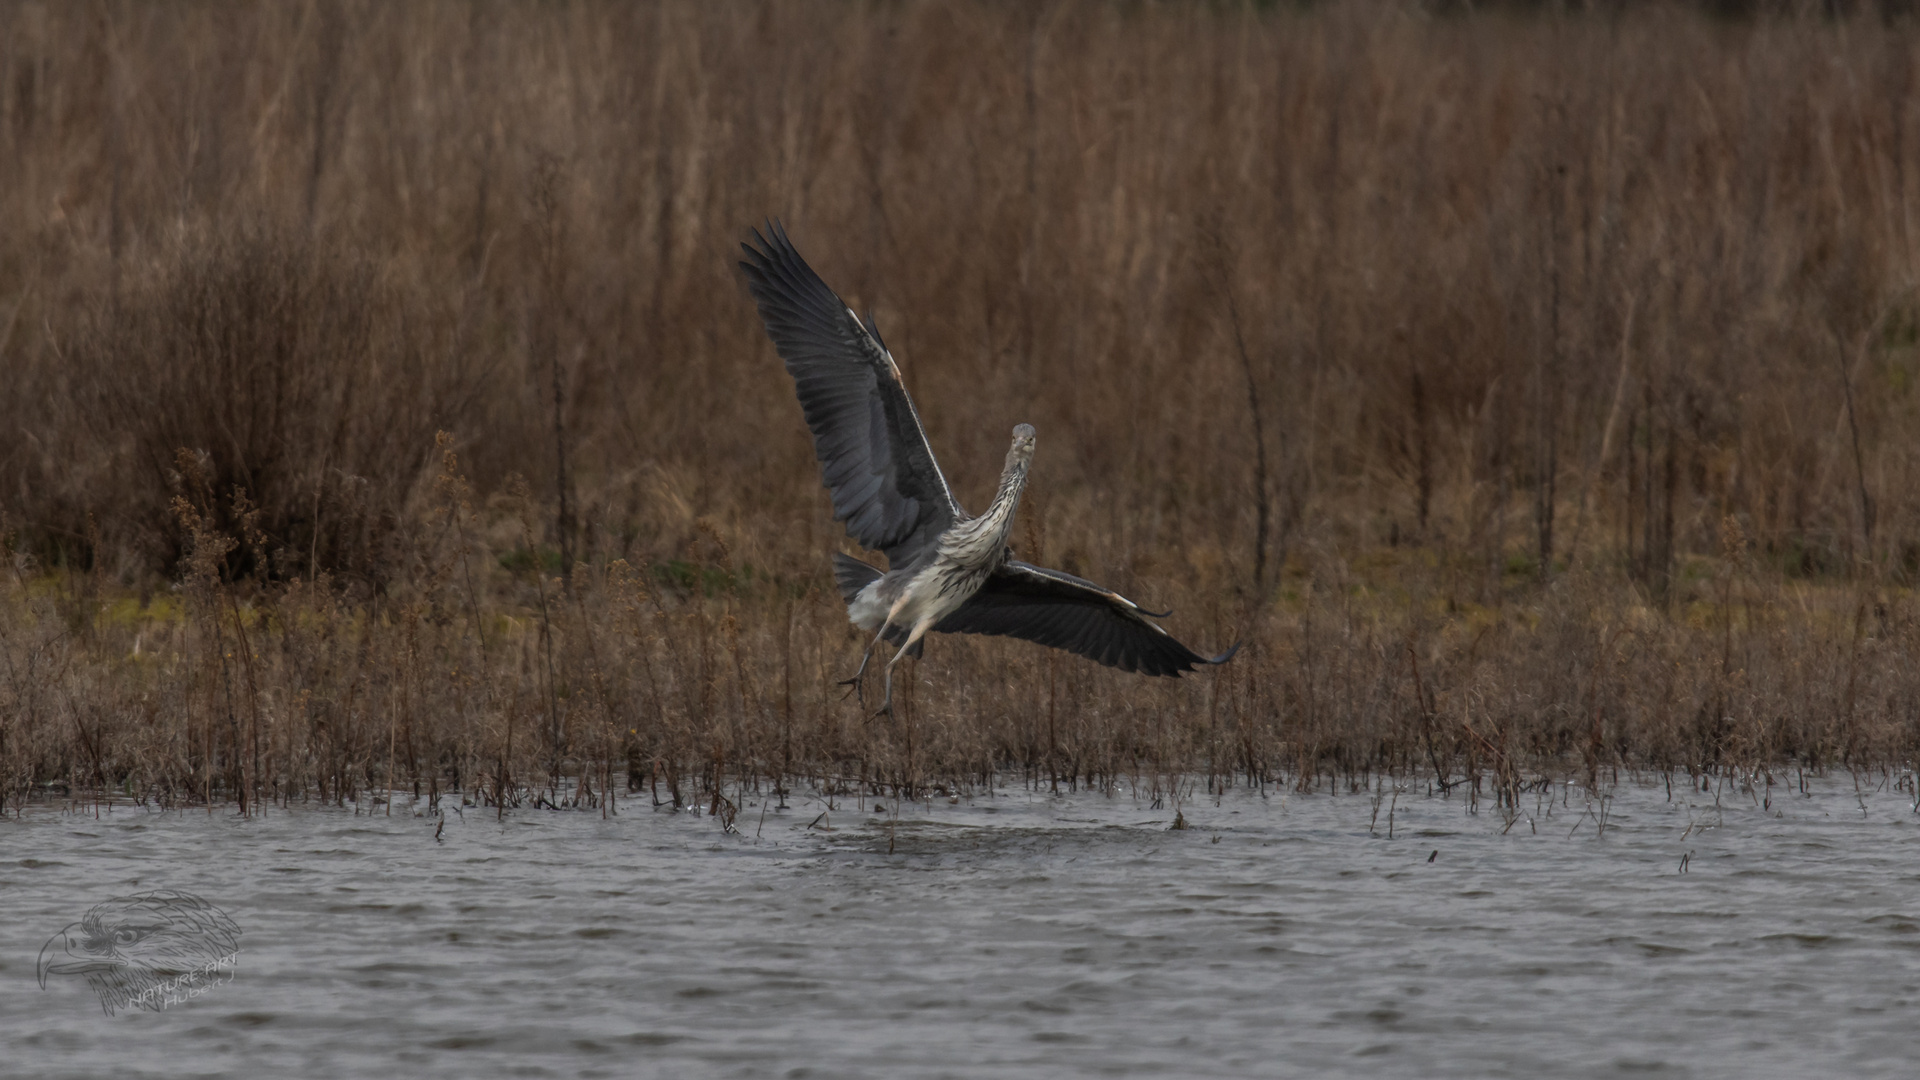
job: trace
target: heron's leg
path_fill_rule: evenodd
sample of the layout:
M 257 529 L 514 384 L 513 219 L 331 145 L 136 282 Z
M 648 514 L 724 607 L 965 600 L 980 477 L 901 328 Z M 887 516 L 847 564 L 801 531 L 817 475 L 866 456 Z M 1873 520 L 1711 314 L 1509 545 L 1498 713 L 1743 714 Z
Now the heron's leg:
M 849 680 L 857 692 L 861 687 L 860 679 L 875 649 L 885 638 L 889 628 L 898 625 L 905 625 L 901 619 L 912 597 L 911 591 L 903 590 L 899 596 L 893 601 L 874 638 L 863 655 L 861 664 L 853 679 Z M 860 699 L 864 708 L 864 694 Z
M 887 625 L 883 623 L 882 627 L 863 653 L 862 660 L 855 674 L 849 679 L 840 681 L 836 684 L 850 686 L 849 694 L 859 693 L 862 688 L 862 677 L 874 651 L 884 637 Z M 864 707 L 864 697 L 861 693 L 861 702 Z
M 923 620 L 915 624 L 911 633 L 885 667 L 885 694 L 881 708 L 874 715 L 891 715 L 891 677 L 893 668 L 920 640 L 932 625 L 931 620 Z

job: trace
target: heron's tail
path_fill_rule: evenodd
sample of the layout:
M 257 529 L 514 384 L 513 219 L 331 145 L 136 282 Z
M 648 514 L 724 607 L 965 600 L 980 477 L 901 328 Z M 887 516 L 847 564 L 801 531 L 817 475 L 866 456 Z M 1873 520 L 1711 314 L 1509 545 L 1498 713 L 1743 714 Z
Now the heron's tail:
M 871 632 L 879 630 L 886 617 L 885 601 L 870 597 L 863 603 L 857 603 L 864 590 L 883 576 L 882 571 L 856 558 L 837 552 L 833 556 L 836 585 L 849 609 L 849 617 L 859 626 Z M 885 640 L 897 645 L 905 640 L 909 632 L 906 626 L 886 626 Z M 924 638 L 908 649 L 908 655 L 917 659 L 923 654 Z
M 835 583 L 846 604 L 851 605 L 859 593 L 868 585 L 883 576 L 880 570 L 864 562 L 843 553 L 836 552 L 833 556 Z

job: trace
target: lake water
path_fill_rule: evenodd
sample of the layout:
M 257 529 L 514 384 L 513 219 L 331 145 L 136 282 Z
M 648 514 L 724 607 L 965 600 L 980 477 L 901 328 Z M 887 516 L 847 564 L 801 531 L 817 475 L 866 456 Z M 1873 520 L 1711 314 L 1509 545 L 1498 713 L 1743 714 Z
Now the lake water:
M 1004 792 L 901 806 L 858 801 L 796 798 L 789 810 L 744 806 L 734 835 L 706 816 L 625 803 L 619 816 L 546 811 L 448 813 L 445 825 L 398 804 L 392 817 L 300 808 L 252 819 L 201 812 L 31 810 L 0 828 L 0 1075 L 29 1077 L 411 1077 L 1714 1076 L 1914 1076 L 1920 1047 L 1920 815 L 1896 784 L 1860 791 L 1846 775 L 1764 793 L 1722 781 L 1710 792 L 1619 784 L 1605 814 L 1576 789 L 1527 794 L 1517 818 L 1413 789 L 1376 807 L 1373 796 L 1238 791 L 1183 802 L 1186 831 L 1168 831 L 1174 812 L 1128 794 Z M 100 902 L 159 888 L 197 895 L 226 913 L 242 934 L 230 978 L 163 1010 L 122 1009 L 109 1018 L 79 974 L 35 976 L 43 944 Z

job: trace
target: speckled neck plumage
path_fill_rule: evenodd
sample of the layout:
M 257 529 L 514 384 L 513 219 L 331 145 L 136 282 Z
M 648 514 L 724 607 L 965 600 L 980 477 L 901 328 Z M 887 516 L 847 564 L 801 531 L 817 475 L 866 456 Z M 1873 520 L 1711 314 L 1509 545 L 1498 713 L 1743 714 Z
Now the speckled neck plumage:
M 992 504 L 983 514 L 956 525 L 942 539 L 940 546 L 943 555 L 958 562 L 992 568 L 1002 559 L 1019 501 L 1026 485 L 1031 463 L 1031 451 L 1022 453 L 1017 447 L 1010 452 Z

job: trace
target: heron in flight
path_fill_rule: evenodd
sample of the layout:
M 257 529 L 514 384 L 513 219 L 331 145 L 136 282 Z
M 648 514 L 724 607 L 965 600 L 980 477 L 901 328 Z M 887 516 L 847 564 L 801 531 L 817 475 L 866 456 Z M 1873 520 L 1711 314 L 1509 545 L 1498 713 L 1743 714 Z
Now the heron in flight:
M 766 237 L 756 229 L 741 266 L 769 336 L 796 385 L 836 515 L 856 542 L 887 557 L 888 571 L 836 552 L 833 573 L 853 624 L 874 635 L 850 684 L 856 689 L 881 640 L 899 647 L 886 666 L 886 691 L 879 713 L 891 712 L 891 673 L 903 656 L 919 656 L 927 632 L 1009 635 L 1075 653 L 1108 666 L 1152 676 L 1171 676 L 1231 659 L 1239 645 L 1211 659 L 1195 653 L 1150 620 L 1171 614 L 1147 611 L 1124 596 L 1078 577 L 1015 560 L 1007 541 L 1035 452 L 1035 430 L 1025 422 L 1016 426 L 996 493 L 985 514 L 970 516 L 958 505 L 935 459 L 899 371 L 870 316 L 864 322 L 804 262 L 777 221 L 769 223 Z

